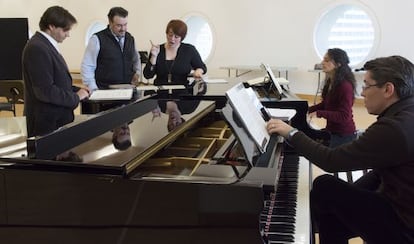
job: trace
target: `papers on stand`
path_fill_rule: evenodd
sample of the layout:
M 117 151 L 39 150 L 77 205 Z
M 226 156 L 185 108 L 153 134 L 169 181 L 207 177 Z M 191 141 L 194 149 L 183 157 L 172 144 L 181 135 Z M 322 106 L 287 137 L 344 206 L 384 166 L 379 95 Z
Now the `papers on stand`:
M 263 117 L 260 111 L 257 107 L 257 103 L 251 100 L 255 98 L 253 98 L 241 82 L 226 92 L 227 97 L 231 106 L 244 126 L 245 129 L 252 138 L 256 144 L 259 150 L 263 153 L 266 148 L 270 138 L 266 128 L 266 122 Z
M 159 86 L 151 85 L 144 85 L 142 86 L 138 86 L 135 88 L 139 91 L 152 90 L 156 91 L 159 90 L 172 90 L 181 89 L 185 89 L 187 88 L 183 85 L 163 85 Z
M 268 81 L 269 79 L 268 75 L 263 77 L 260 77 L 248 80 L 245 82 L 248 83 L 250 85 L 254 85 L 264 83 Z M 275 78 L 275 80 L 278 84 L 282 86 L 283 85 L 289 85 L 289 81 L 286 79 L 282 77 L 277 77 L 279 78 Z
M 289 121 L 295 116 L 296 112 L 296 110 L 294 109 L 289 109 L 271 108 L 266 108 L 266 109 L 268 113 L 271 118 L 279 119 L 285 121 Z
M 135 87 L 135 85 L 129 84 L 113 84 L 108 86 L 110 87 L 108 88 L 113 89 L 130 89 Z
M 276 89 L 280 96 L 281 95 L 283 94 L 283 90 L 281 86 L 275 76 L 269 65 L 267 64 L 262 63 L 261 66 L 261 67 L 265 69 L 270 79 L 273 83 Z
M 172 90 L 181 89 L 185 89 L 187 88 L 183 85 L 163 85 L 158 87 L 160 88 L 158 89 L 163 90 Z
M 286 79 L 282 77 L 277 77 L 279 78 L 275 78 L 275 82 L 276 82 L 280 85 L 289 85 L 289 81 Z
M 143 86 L 138 86 L 136 87 L 137 91 L 142 91 L 153 90 L 155 91 L 159 89 L 158 86 L 150 85 L 141 85 Z
M 290 121 L 296 114 L 296 109 L 267 108 L 264 107 L 251 87 L 245 89 L 244 84 L 240 83 L 226 92 L 229 103 L 238 116 L 245 129 L 262 153 L 264 152 L 270 139 L 270 136 L 267 131 L 266 126 L 267 120 L 274 118 L 280 119 L 284 121 Z
M 251 79 L 246 81 L 249 85 L 253 85 L 260 84 L 264 83 L 266 81 L 266 77 L 259 77 L 257 78 Z
M 107 90 L 97 90 L 93 91 L 89 98 L 89 100 L 130 100 L 132 97 L 133 93 L 133 89 L 109 89 Z
M 228 81 L 224 79 L 207 79 L 209 78 L 203 80 L 207 83 L 228 83 Z

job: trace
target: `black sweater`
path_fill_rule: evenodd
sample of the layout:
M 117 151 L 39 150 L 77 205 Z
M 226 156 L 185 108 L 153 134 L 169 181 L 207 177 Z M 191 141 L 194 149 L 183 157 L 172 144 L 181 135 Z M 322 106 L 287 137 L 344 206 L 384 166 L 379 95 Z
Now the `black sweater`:
M 381 179 L 381 184 L 379 191 L 391 204 L 398 214 L 408 227 L 414 230 L 414 129 L 414 97 L 398 101 L 386 109 L 368 129 L 356 140 L 351 143 L 332 149 L 324 146 L 307 137 L 304 133 L 296 133 L 292 138 L 290 143 L 298 152 L 302 154 L 313 163 L 324 170 L 329 172 L 346 171 L 362 169 L 373 169 Z
M 203 69 L 205 74 L 207 71 L 207 69 L 195 47 L 191 44 L 181 43 L 180 47 L 178 48 L 177 53 L 175 60 L 171 61 L 166 60 L 166 55 L 164 43 L 160 45 L 160 51 L 157 57 L 156 63 L 154 66 L 150 64 L 151 54 L 143 72 L 145 78 L 148 79 L 153 78 L 156 74 L 156 77 L 154 81 L 154 85 L 171 84 L 180 84 L 184 85 L 188 84 L 187 76 L 191 71 L 199 68 Z M 168 84 L 168 74 L 171 73 L 172 77 L 172 82 Z

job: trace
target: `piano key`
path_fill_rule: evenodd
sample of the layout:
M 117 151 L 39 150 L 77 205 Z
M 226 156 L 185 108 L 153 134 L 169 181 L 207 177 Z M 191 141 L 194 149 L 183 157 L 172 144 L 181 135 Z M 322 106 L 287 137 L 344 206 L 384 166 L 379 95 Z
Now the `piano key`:
M 310 223 L 308 198 L 309 194 L 309 161 L 302 159 L 298 159 L 294 157 L 286 156 L 284 159 L 277 187 L 275 192 L 265 196 L 264 207 L 260 216 L 261 226 L 266 243 L 310 243 L 310 232 L 309 223 Z M 298 211 L 300 211 L 301 216 L 298 215 Z

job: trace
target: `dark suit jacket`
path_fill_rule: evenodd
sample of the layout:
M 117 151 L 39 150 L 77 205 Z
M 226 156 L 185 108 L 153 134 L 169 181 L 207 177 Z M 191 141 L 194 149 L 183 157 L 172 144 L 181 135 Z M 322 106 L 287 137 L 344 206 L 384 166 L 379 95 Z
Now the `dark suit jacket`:
M 28 136 L 44 135 L 53 131 L 64 125 L 73 121 L 74 117 L 73 110 L 79 105 L 79 97 L 74 91 L 72 85 L 72 79 L 66 63 L 63 58 L 52 44 L 38 31 L 28 42 L 24 49 L 22 57 L 23 77 L 25 84 L 25 112 L 28 132 Z

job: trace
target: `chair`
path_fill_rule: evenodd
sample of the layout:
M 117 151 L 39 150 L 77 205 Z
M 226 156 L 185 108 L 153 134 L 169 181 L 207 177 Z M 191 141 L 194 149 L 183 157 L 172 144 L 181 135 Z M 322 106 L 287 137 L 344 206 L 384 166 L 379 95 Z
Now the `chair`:
M 24 101 L 24 84 L 22 80 L 0 80 L 0 97 L 3 97 L 5 101 L 0 102 L 0 111 L 8 111 L 13 112 L 13 115 L 16 116 L 16 104 L 21 103 L 21 105 Z
M 143 71 L 144 67 L 148 61 L 149 57 L 149 53 L 146 51 L 139 51 L 141 66 L 140 82 L 146 83 L 148 82 L 143 82 Z
M 370 170 L 366 169 L 362 169 L 364 170 L 349 171 L 345 172 L 346 174 L 347 182 L 352 183 L 359 178 L 359 177 L 356 179 L 354 179 L 354 177 L 353 173 L 359 172 L 359 175 L 362 176 L 366 174 Z M 364 130 L 357 130 L 357 138 L 363 134 L 364 132 Z M 338 177 L 339 177 L 339 175 L 338 173 L 334 173 L 335 176 Z

